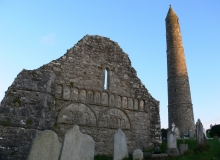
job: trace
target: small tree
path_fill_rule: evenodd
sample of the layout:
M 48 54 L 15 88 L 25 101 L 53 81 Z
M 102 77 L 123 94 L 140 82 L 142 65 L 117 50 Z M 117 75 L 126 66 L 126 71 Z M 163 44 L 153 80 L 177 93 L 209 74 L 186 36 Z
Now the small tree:
M 220 137 L 220 125 L 214 125 L 210 130 L 210 135 L 211 137 L 218 136 Z

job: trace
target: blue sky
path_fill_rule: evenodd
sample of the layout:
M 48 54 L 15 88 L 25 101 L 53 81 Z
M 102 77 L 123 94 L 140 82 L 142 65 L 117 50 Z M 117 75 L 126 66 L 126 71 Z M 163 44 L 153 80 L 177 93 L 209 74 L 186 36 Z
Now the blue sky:
M 30 0 L 11 1 L 1 0 L 0 3 L 0 57 L 0 100 L 3 99 L 5 92 L 22 69 L 35 69 L 51 61 L 60 57 L 83 37 L 87 34 L 108 37 L 112 40 L 118 42 L 123 51 L 129 55 L 132 65 L 136 70 L 139 78 L 153 96 L 160 101 L 160 107 L 161 127 L 166 129 L 168 125 L 167 94 L 167 75 L 166 52 L 165 19 L 170 3 L 179 18 L 189 77 L 195 122 L 199 117 L 206 129 L 211 124 L 220 124 L 220 18 L 220 0 L 205 1 L 162 0 L 138 0 L 134 1 L 130 0 L 84 0 L 76 1 L 40 0 L 36 1 Z

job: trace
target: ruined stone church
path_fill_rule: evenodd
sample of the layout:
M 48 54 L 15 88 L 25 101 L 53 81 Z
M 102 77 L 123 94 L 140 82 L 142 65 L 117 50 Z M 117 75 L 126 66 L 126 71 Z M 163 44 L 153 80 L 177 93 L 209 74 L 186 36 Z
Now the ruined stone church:
M 79 127 L 80 131 L 85 134 L 89 135 L 95 140 L 95 154 L 101 154 L 112 155 L 113 149 L 113 135 L 120 127 L 126 135 L 128 148 L 130 153 L 137 149 L 149 148 L 156 144 L 161 142 L 159 106 L 159 101 L 155 100 L 148 91 L 137 76 L 136 71 L 131 65 L 131 62 L 127 54 L 123 52 L 117 43 L 105 37 L 85 35 L 75 46 L 71 48 L 61 57 L 35 70 L 22 70 L 15 79 L 13 83 L 8 89 L 0 107 L 0 159 L 15 160 L 22 160 L 26 159 L 29 152 L 32 139 L 37 137 L 43 130 L 53 130 L 58 136 L 60 142 L 63 143 L 65 133 L 76 123 Z M 179 129 L 181 134 L 186 134 L 189 130 L 194 131 L 194 118 L 188 76 L 178 18 L 170 6 L 166 19 L 167 56 L 168 86 L 168 100 L 169 128 L 173 122 Z
M 127 54 L 121 49 L 117 43 L 105 37 L 85 35 L 74 47 L 67 50 L 65 54 L 59 58 L 35 70 L 22 70 L 8 89 L 0 107 L 0 152 L 1 158 L 8 159 L 24 159 L 28 155 L 30 146 L 32 139 L 38 136 L 41 131 L 48 130 L 52 130 L 56 132 L 61 143 L 67 130 L 68 130 L 75 124 L 79 125 L 80 131 L 91 136 L 95 141 L 95 152 L 98 154 L 112 154 L 113 150 L 113 136 L 117 129 L 121 128 L 126 135 L 128 144 L 128 148 L 130 152 L 138 148 L 148 148 L 153 146 L 153 143 L 159 143 L 161 134 L 160 129 L 159 102 L 153 98 L 137 76 L 136 70 L 131 66 L 131 62 Z

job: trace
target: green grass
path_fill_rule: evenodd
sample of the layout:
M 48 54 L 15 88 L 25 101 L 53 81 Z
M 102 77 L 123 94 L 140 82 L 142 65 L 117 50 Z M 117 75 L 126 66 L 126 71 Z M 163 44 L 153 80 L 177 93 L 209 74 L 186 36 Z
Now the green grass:
M 220 160 L 220 142 L 216 139 L 208 140 L 208 142 L 210 146 L 210 149 L 209 147 L 204 149 L 203 145 L 202 147 L 201 145 L 200 149 L 196 149 L 196 140 L 194 140 L 188 139 L 190 140 L 185 140 L 185 144 L 188 144 L 188 152 L 184 153 L 186 154 L 181 156 L 175 157 L 171 157 L 166 159 L 169 160 Z M 180 139 L 177 143 L 182 143 Z
M 183 155 L 177 157 L 173 157 L 161 158 L 164 160 L 220 160 L 220 142 L 217 140 L 219 139 L 212 139 L 208 140 L 208 143 L 210 147 L 206 148 L 208 147 L 201 146 L 200 149 L 196 149 L 196 140 L 192 139 L 187 139 L 186 141 L 185 139 L 185 144 L 188 144 L 188 148 L 189 150 Z M 96 155 L 94 158 L 94 160 L 112 160 L 113 158 L 112 156 L 100 155 Z M 161 151 L 164 150 L 166 150 L 166 144 L 167 143 L 163 142 L 161 148 L 160 146 Z M 177 142 L 177 146 L 178 145 L 183 143 L 182 140 L 178 140 Z M 125 160 L 132 160 L 132 159 L 131 155 L 130 157 Z
M 102 155 L 96 155 L 94 158 L 94 160 L 112 160 L 114 158 L 112 156 Z

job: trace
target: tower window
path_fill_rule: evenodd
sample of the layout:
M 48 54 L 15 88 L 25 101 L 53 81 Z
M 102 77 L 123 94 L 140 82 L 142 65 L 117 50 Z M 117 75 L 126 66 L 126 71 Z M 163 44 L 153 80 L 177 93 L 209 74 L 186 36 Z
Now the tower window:
M 108 71 L 109 70 L 105 69 L 104 82 L 104 89 L 107 90 L 108 88 Z

